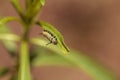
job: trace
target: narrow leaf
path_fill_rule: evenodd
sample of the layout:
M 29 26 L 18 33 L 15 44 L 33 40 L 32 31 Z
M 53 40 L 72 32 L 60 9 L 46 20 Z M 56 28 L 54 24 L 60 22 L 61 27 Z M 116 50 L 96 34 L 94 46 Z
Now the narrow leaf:
M 53 51 L 54 54 L 53 57 L 52 57 L 52 55 L 51 56 L 49 56 L 48 55 L 47 56 L 45 55 L 45 56 L 41 56 L 41 54 L 39 53 L 39 51 L 38 51 L 38 55 L 36 56 L 36 58 L 33 59 L 33 64 L 34 66 L 38 66 L 40 62 L 40 66 L 45 65 L 49 66 L 49 65 L 57 65 L 57 63 L 59 63 L 59 62 L 62 63 L 63 60 L 64 60 L 65 63 L 63 63 L 64 65 L 65 63 L 70 64 L 72 67 L 80 68 L 80 69 L 84 70 L 87 73 L 93 78 L 93 80 L 117 80 L 113 73 L 106 68 L 101 65 L 101 64 L 98 63 L 96 60 L 90 58 L 91 58 L 85 55 L 83 53 L 76 52 L 71 50 L 69 55 L 63 55 L 63 54 L 62 55 L 60 49 L 57 48 L 57 47 L 54 46 L 54 45 L 51 45 L 51 47 L 47 47 L 43 45 L 47 42 L 45 40 L 42 40 L 42 39 L 37 39 L 37 38 L 32 39 L 32 43 L 36 44 L 36 45 L 38 45 L 46 49 L 51 50 L 48 52 Z M 43 51 L 42 54 L 46 54 Z M 56 59 L 56 58 L 59 58 L 59 60 Z M 54 56 L 56 54 L 57 56 Z M 55 59 L 52 59 L 52 58 L 55 58 Z M 41 57 L 43 57 L 42 59 Z M 38 60 L 37 58 L 39 58 Z M 38 56 L 41 56 L 41 57 Z M 63 60 L 60 59 L 63 59 Z M 45 58 L 45 57 L 47 57 Z M 49 61 L 49 60 L 51 60 Z M 52 61 L 54 61 L 52 62 Z M 59 61 L 57 62 L 57 61 Z M 39 54 L 40 54 L 40 55 Z M 48 58 L 48 59 L 47 59 Z M 56 59 L 56 60 L 55 59 Z M 48 62 L 48 63 L 47 62 Z M 61 65 L 62 65 L 62 64 Z
M 16 56 L 16 52 L 17 48 L 16 50 L 17 47 L 15 43 L 15 41 L 20 41 L 20 38 L 17 36 L 13 34 L 0 34 L 0 40 L 3 42 L 4 46 L 7 50 L 11 56 L 11 57 L 15 57 Z
M 32 4 L 33 0 L 26 0 L 26 9 L 28 9 Z
M 25 14 L 21 5 L 20 4 L 19 0 L 11 0 L 11 2 L 13 6 L 16 10 L 22 19 L 23 21 L 25 17 Z
M 45 0 L 33 0 L 31 4 L 27 9 L 27 17 L 30 19 L 34 19 L 37 14 L 38 14 L 41 9 L 45 4 Z
M 45 4 L 45 0 L 40 0 L 40 1 L 43 7 Z
M 52 65 L 57 66 L 64 66 L 69 65 L 70 66 L 71 65 L 72 66 L 69 61 L 66 60 L 62 57 L 58 55 L 54 54 L 54 52 L 45 48 L 41 47 L 36 47 L 32 50 L 31 54 L 32 58 L 31 57 L 32 65 L 37 66 L 54 66 Z
M 0 40 L 7 41 L 7 40 L 10 41 L 20 41 L 20 39 L 17 35 L 11 34 L 0 34 Z
M 20 20 L 15 17 L 6 17 L 4 18 L 0 18 L 0 26 L 4 25 L 9 22 L 12 21 L 17 21 L 18 22 Z
M 0 41 L 2 41 L 4 46 L 7 50 L 11 56 L 12 57 L 16 55 L 15 53 L 16 51 L 16 45 L 14 41 L 19 41 L 20 39 L 17 35 L 13 34 L 12 33 L 9 28 L 10 27 L 8 27 L 4 25 L 0 25 Z
M 58 43 L 58 45 L 60 48 L 64 53 L 65 54 L 67 54 L 69 51 L 69 49 L 64 42 L 64 39 L 60 32 L 53 26 L 50 24 L 46 22 L 37 22 L 37 24 L 43 28 L 45 30 L 46 30 L 50 31 L 53 35 L 57 37 Z

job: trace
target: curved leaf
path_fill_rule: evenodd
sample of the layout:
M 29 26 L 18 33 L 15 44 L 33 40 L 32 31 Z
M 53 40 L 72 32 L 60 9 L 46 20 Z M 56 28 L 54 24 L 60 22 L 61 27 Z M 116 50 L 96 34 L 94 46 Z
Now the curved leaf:
M 17 35 L 11 34 L 0 34 L 0 40 L 7 41 L 7 40 L 10 41 L 20 41 L 20 39 Z
M 45 4 L 45 0 L 40 0 L 40 1 L 43 7 Z
M 4 25 L 9 22 L 12 21 L 20 21 L 15 17 L 7 17 L 3 18 L 0 18 L 0 26 Z
M 16 50 L 17 47 L 15 43 L 16 40 L 17 42 L 20 41 L 20 38 L 17 36 L 13 34 L 0 34 L 0 40 L 3 42 L 4 46 L 7 50 L 11 56 L 12 57 L 16 56 L 16 51 L 17 49 Z
M 6 41 L 4 40 L 9 41 L 19 41 L 20 39 L 20 37 L 12 33 L 10 29 L 8 29 L 10 28 L 4 25 L 0 25 L 0 40 L 2 40 Z
M 8 27 L 4 25 L 0 26 L 0 39 L 3 43 L 5 47 L 12 57 L 15 55 L 16 49 L 16 44 L 12 41 L 19 41 L 21 39 L 16 35 L 12 34 L 9 28 L 10 27 Z
M 16 41 L 20 41 L 20 38 L 17 36 L 13 34 L 0 34 L 0 39 L 3 43 L 6 49 L 7 49 L 9 53 L 12 57 L 17 56 L 15 54 L 16 50 L 16 46 L 17 47 L 15 43 L 13 42 Z
M 59 63 L 59 62 L 62 63 L 64 59 L 64 63 L 63 64 L 66 64 L 67 63 L 67 64 L 70 64 L 72 67 L 76 67 L 81 69 L 88 73 L 89 75 L 91 75 L 92 78 L 95 80 L 117 80 L 116 77 L 114 76 L 114 74 L 109 71 L 109 72 L 107 68 L 105 68 L 99 64 L 98 64 L 98 62 L 93 59 L 92 59 L 90 57 L 84 55 L 83 53 L 79 53 L 80 52 L 70 51 L 70 54 L 69 55 L 63 55 L 63 54 L 62 55 L 60 50 L 56 47 L 54 45 L 51 45 L 51 47 L 47 47 L 43 45 L 47 42 L 45 40 L 42 40 L 42 39 L 36 39 L 36 38 L 32 39 L 32 43 L 36 44 L 35 44 L 40 46 L 46 49 L 46 48 L 51 51 L 48 52 L 53 51 L 53 53 L 56 53 L 54 54 L 53 57 L 52 57 L 52 55 L 50 56 L 47 55 L 47 56 L 45 55 L 45 56 L 41 56 L 41 53 L 39 53 L 39 50 L 37 56 L 33 59 L 33 64 L 34 66 L 38 66 L 40 64 L 40 66 L 45 65 L 49 66 L 49 65 L 59 65 L 57 63 Z M 43 51 L 42 54 L 46 54 Z M 57 60 L 56 58 L 59 58 L 59 60 Z M 54 56 L 56 54 L 57 56 Z M 52 58 L 55 58 L 55 59 L 52 59 Z M 41 57 L 43 57 L 42 59 Z M 49 58 L 47 59 L 47 58 Z M 63 59 L 61 60 L 61 59 Z M 49 61 L 49 60 L 51 60 Z M 41 57 L 40 56 L 41 56 Z M 46 58 L 45 57 L 46 57 Z M 56 60 L 55 59 L 56 59 Z M 58 62 L 57 62 L 58 61 Z
M 31 52 L 31 61 L 32 65 L 37 66 L 54 66 L 52 65 L 57 66 L 69 66 L 67 65 L 72 66 L 69 61 L 65 60 L 64 58 L 59 56 L 59 55 L 54 54 L 54 52 L 45 48 L 41 47 L 35 47 Z
M 35 0 L 31 2 L 31 4 L 27 9 L 27 16 L 29 19 L 33 19 L 38 13 L 45 4 L 45 0 Z
M 26 0 L 26 9 L 28 9 L 31 5 L 33 1 L 34 0 Z
M 25 14 L 21 5 L 20 4 L 19 0 L 11 0 L 11 2 L 13 6 L 16 10 L 24 22 L 25 16 Z
M 69 51 L 69 49 L 64 42 L 64 39 L 60 32 L 53 26 L 50 24 L 46 22 L 37 22 L 37 24 L 43 28 L 45 30 L 46 30 L 50 31 L 53 35 L 57 37 L 58 43 L 59 48 L 60 47 L 64 54 L 67 54 Z

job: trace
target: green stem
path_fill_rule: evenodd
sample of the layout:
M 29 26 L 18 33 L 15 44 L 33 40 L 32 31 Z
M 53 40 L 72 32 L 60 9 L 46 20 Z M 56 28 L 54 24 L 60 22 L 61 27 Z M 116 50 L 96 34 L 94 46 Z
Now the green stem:
M 31 29 L 30 25 L 26 25 L 25 29 L 23 30 L 25 30 L 23 36 L 23 38 L 22 39 L 27 42 L 29 42 L 29 37 L 30 27 Z
M 29 48 L 29 37 L 30 25 L 27 25 L 25 22 L 25 24 L 24 27 L 25 25 L 24 31 L 25 29 L 22 39 L 21 45 L 21 49 L 20 52 L 21 50 L 20 54 L 19 59 L 20 57 L 19 61 L 19 65 L 18 74 L 18 80 L 31 80 L 31 76 L 30 67 L 30 61 Z
M 23 40 L 21 44 L 21 48 L 20 57 L 19 67 L 18 80 L 31 80 L 30 67 L 29 54 L 29 46 L 27 41 L 25 40 Z
M 11 2 L 13 6 L 16 10 L 23 21 L 24 21 L 25 17 L 25 14 L 21 5 L 20 4 L 19 0 L 11 0 Z

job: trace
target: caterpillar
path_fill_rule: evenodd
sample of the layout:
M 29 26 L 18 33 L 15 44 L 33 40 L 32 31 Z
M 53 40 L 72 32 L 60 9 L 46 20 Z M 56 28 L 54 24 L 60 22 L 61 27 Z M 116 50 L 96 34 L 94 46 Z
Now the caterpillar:
M 50 42 L 45 45 L 47 45 L 53 43 L 51 44 L 57 45 L 58 44 L 58 40 L 57 40 L 56 36 L 54 36 L 51 32 L 47 30 L 43 30 L 43 32 L 41 34 L 49 40 Z

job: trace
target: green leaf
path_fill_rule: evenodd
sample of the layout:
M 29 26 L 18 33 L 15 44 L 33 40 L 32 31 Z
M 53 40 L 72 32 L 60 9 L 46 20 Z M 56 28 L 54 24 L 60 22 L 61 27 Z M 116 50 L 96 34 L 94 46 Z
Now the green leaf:
M 20 56 L 19 67 L 20 65 L 18 73 L 18 79 L 16 80 L 31 80 L 30 66 L 29 55 L 29 47 L 27 42 L 26 41 L 22 41 L 21 45 Z
M 45 5 L 45 1 L 47 0 L 34 0 L 33 3 L 34 6 L 35 4 L 37 8 L 37 6 L 41 7 L 39 6 L 44 6 Z
M 3 25 L 1 26 L 0 27 L 0 39 L 3 43 L 3 44 L 10 54 L 12 56 L 14 56 L 16 51 L 16 44 L 12 41 L 19 41 L 21 39 L 16 35 L 12 34 L 9 28 L 10 27 L 8 27 L 4 25 Z
M 20 39 L 17 35 L 9 33 L 10 34 L 7 33 L 6 35 L 5 33 L 3 34 L 2 35 L 0 31 L 0 40 L 2 40 L 6 42 L 7 41 L 20 41 Z
M 28 9 L 32 4 L 33 0 L 26 0 L 26 9 Z
M 10 28 L 5 25 L 0 25 L 0 34 L 7 34 L 11 33 L 11 30 L 9 29 Z
M 0 68 L 0 77 L 1 77 L 5 75 L 9 72 L 9 69 L 7 68 Z
M 40 1 L 43 7 L 45 4 L 45 0 L 40 0 Z
M 15 17 L 6 17 L 4 18 L 0 18 L 0 26 L 4 25 L 9 22 L 12 21 L 18 21 L 20 20 Z
M 20 4 L 19 0 L 11 0 L 11 2 L 13 6 L 18 13 L 24 22 L 25 16 L 25 14 L 21 5 Z
M 117 80 L 113 73 L 108 70 L 108 69 L 104 67 L 95 60 L 90 58 L 90 57 L 87 56 L 82 53 L 77 52 L 72 50 L 71 49 L 70 54 L 66 55 L 62 54 L 61 53 L 60 49 L 59 49 L 53 45 L 50 46 L 52 47 L 46 47 L 44 44 L 47 42 L 44 40 L 35 38 L 31 40 L 32 43 L 36 45 L 40 46 L 46 49 L 48 49 L 48 51 L 47 53 L 45 49 L 42 53 L 40 50 L 43 48 L 36 49 L 39 50 L 37 51 L 37 55 L 34 59 L 33 57 L 33 62 L 31 63 L 35 66 L 42 66 L 47 65 L 45 66 L 56 65 L 65 65 L 65 63 L 67 67 L 68 66 L 79 68 L 86 72 L 87 73 L 95 80 Z M 52 50 L 53 56 L 48 53 L 50 52 L 51 54 L 50 50 L 51 52 Z M 36 54 L 36 52 L 34 53 L 33 51 L 33 54 Z
M 60 32 L 53 26 L 50 24 L 46 22 L 37 22 L 37 24 L 43 28 L 45 30 L 46 30 L 50 31 L 53 35 L 57 37 L 58 43 L 59 48 L 60 46 L 61 52 L 62 50 L 64 54 L 67 54 L 69 51 L 69 49 L 64 42 L 64 39 Z
M 72 66 L 69 61 L 65 60 L 64 58 L 59 56 L 59 55 L 54 54 L 54 52 L 49 50 L 42 47 L 35 47 L 35 48 L 33 51 L 32 49 L 31 56 L 32 65 L 37 66 L 54 66 L 52 65 L 57 66 L 64 66 L 69 65 L 70 66 L 71 65 Z
M 30 19 L 36 18 L 35 17 L 39 12 L 41 9 L 45 4 L 45 0 L 33 0 L 31 5 L 27 8 L 27 17 Z

